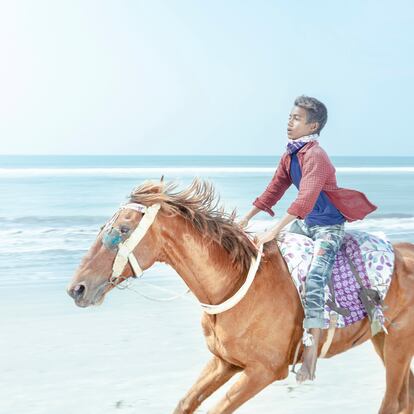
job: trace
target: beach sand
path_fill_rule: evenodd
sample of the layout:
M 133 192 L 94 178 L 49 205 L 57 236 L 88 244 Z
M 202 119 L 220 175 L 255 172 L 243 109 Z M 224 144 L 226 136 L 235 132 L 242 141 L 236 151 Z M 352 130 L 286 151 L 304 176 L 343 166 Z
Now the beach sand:
M 18 414 L 88 414 L 121 413 L 160 414 L 172 413 L 177 403 L 195 380 L 210 356 L 205 344 L 200 324 L 201 312 L 193 300 L 180 299 L 164 303 L 149 301 L 130 291 L 113 290 L 101 306 L 83 309 L 76 307 L 65 291 L 65 285 L 56 283 L 1 287 L 1 308 L 2 332 L 0 338 L 1 372 L 0 379 L 0 412 Z M 364 414 L 378 412 L 384 388 L 384 370 L 370 342 L 332 359 L 319 361 L 316 381 L 312 384 L 296 385 L 294 375 L 271 385 L 237 411 L 241 413 L 277 413 L 290 414 L 304 412 L 311 414 L 334 409 L 337 414 L 343 413 Z M 204 403 L 197 412 L 205 414 L 224 393 L 231 382 Z M 183 291 L 184 285 L 172 274 L 171 285 L 176 291 Z M 133 286 L 155 296 L 160 296 L 160 292 L 150 291 L 137 280 Z
M 190 298 L 164 303 L 149 301 L 129 291 L 112 291 L 100 307 L 83 309 L 76 307 L 64 289 L 77 265 L 95 238 L 100 226 L 108 220 L 134 187 L 147 179 L 157 179 L 167 171 L 167 181 L 176 179 L 182 189 L 189 184 L 198 168 L 203 168 L 203 177 L 211 180 L 229 212 L 236 206 L 241 214 L 247 213 L 252 201 L 268 183 L 277 161 L 274 157 L 197 156 L 185 157 L 175 156 L 159 157 L 77 156 L 15 157 L 4 156 L 0 184 L 3 198 L 0 207 L 0 230 L 3 242 L 0 246 L 0 321 L 0 414 L 95 414 L 116 413 L 165 414 L 172 413 L 176 405 L 191 386 L 210 357 L 200 326 L 201 310 Z M 319 361 L 316 382 L 297 386 L 294 374 L 269 386 L 237 411 L 243 413 L 311 414 L 334 410 L 336 414 L 366 414 L 378 412 L 385 387 L 384 368 L 369 342 L 342 355 Z M 340 186 L 362 190 L 379 208 L 378 212 L 359 222 L 347 224 L 347 228 L 368 231 L 384 231 L 393 241 L 402 240 L 414 242 L 414 217 L 412 213 L 414 184 L 412 172 L 414 157 L 340 157 L 335 160 Z M 263 213 L 254 218 L 251 230 L 260 231 L 269 228 L 282 216 L 298 193 L 292 186 L 275 208 L 276 215 L 273 219 Z M 145 272 L 144 279 L 182 293 L 185 287 L 171 269 L 155 266 Z M 231 382 L 204 403 L 198 412 L 206 413 L 230 386 Z M 153 296 L 164 296 L 161 292 L 144 287 L 136 280 L 133 286 Z

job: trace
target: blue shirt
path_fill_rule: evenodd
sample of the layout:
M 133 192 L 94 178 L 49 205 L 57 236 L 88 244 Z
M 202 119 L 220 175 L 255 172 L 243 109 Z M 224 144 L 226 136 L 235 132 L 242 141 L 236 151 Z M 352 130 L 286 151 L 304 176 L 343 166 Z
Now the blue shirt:
M 305 223 L 310 226 L 319 225 L 331 225 L 344 223 L 346 220 L 344 216 L 340 212 L 332 203 L 324 192 L 321 191 L 317 199 L 313 209 L 305 218 Z M 293 183 L 299 190 L 299 186 L 302 176 L 302 174 L 296 151 L 291 154 L 290 174 Z

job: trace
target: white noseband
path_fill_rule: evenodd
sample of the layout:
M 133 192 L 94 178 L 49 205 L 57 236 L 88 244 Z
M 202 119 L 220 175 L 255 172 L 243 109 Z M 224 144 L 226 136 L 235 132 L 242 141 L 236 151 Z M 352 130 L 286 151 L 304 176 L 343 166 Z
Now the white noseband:
M 138 226 L 127 239 L 119 244 L 117 255 L 114 261 L 110 282 L 115 283 L 123 272 L 128 262 L 130 263 L 136 277 L 142 276 L 143 271 L 138 262 L 133 252 L 139 243 L 143 238 L 154 221 L 161 206 L 159 203 L 154 204 L 149 207 L 135 203 L 130 203 L 121 207 L 121 210 L 126 209 L 134 210 L 144 214 Z

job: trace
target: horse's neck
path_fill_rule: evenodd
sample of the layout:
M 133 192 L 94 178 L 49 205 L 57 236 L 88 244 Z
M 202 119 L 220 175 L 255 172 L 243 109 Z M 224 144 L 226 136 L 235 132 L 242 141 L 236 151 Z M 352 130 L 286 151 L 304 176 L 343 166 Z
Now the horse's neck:
M 208 246 L 209 240 L 204 238 L 195 230 L 191 226 L 184 222 L 167 230 L 163 237 L 165 245 L 164 250 L 165 262 L 172 266 L 181 277 L 199 301 L 212 304 L 216 304 L 222 301 L 235 291 L 240 282 L 241 276 L 231 265 L 229 255 L 224 249 L 213 242 Z

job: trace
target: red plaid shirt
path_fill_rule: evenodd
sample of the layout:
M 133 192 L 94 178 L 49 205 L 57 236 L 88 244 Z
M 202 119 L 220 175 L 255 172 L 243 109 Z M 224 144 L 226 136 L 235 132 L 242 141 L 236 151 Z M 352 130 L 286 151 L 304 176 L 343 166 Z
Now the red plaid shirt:
M 334 205 L 343 215 L 347 221 L 353 221 L 362 219 L 368 214 L 377 209 L 377 207 L 371 203 L 363 193 L 355 190 L 338 187 L 336 182 L 335 169 L 326 153 L 319 145 L 318 141 L 311 141 L 298 151 L 297 154 L 302 173 L 302 177 L 300 183 L 298 196 L 288 209 L 287 212 L 301 219 L 305 218 L 312 210 L 321 191 L 323 191 Z M 274 213 L 271 208 L 278 202 L 292 183 L 290 175 L 290 166 L 291 158 L 289 153 L 285 152 L 282 156 L 278 167 L 271 181 L 263 193 L 253 203 L 256 207 L 267 212 L 274 217 Z

